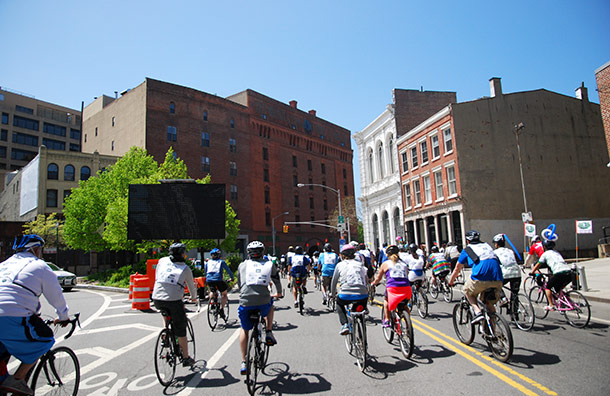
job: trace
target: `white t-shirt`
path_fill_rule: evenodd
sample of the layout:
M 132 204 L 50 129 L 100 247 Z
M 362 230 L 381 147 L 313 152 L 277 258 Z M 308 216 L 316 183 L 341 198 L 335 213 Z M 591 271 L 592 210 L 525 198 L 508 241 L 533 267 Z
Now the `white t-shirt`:
M 554 250 L 546 250 L 542 255 L 539 260 L 539 262 L 545 264 L 550 268 L 552 273 L 555 274 L 562 272 L 566 272 L 571 270 L 571 267 L 566 263 L 561 254 Z

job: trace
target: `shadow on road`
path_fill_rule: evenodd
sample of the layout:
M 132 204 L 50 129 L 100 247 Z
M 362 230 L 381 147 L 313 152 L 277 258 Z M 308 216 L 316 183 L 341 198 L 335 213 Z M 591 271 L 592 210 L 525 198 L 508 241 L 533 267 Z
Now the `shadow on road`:
M 331 391 L 331 384 L 319 373 L 291 373 L 288 365 L 284 363 L 274 362 L 267 365 L 263 372 L 263 376 L 259 377 L 260 384 L 257 388 L 255 393 L 262 395 L 306 394 L 317 394 L 323 392 Z M 266 377 L 273 377 L 266 382 Z

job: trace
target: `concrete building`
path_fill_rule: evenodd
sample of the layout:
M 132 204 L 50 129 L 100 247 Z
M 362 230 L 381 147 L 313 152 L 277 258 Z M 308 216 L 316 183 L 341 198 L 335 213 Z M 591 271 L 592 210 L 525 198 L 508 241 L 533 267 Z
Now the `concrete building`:
M 408 241 L 430 245 L 451 241 L 462 242 L 467 229 L 481 230 L 482 240 L 489 241 L 496 233 L 505 232 L 521 250 L 524 245 L 524 193 L 538 233 L 553 223 L 559 236 L 558 247 L 564 251 L 575 250 L 575 220 L 593 220 L 594 234 L 579 238 L 580 249 L 593 249 L 601 235 L 601 228 L 610 224 L 610 175 L 605 166 L 608 160 L 599 105 L 589 102 L 586 87 L 579 87 L 576 99 L 542 89 L 532 91 L 503 94 L 499 77 L 490 79 L 491 96 L 470 102 L 452 103 L 398 139 L 405 227 Z M 522 190 L 515 126 L 520 123 L 526 125 L 519 134 L 524 181 Z
M 39 100 L 31 96 L 4 88 L 0 88 L 0 110 L 1 114 L 0 129 L 0 190 L 5 184 L 5 178 L 7 173 L 21 168 L 30 162 L 38 153 L 38 148 L 43 145 L 50 149 L 67 152 L 81 152 L 81 112 L 76 110 Z
M 316 110 L 300 111 L 295 100 L 288 105 L 251 90 L 223 98 L 194 89 L 148 78 L 143 83 L 114 97 L 101 96 L 85 108 L 83 114 L 83 153 L 98 150 L 100 154 L 121 156 L 133 146 L 144 147 L 158 162 L 162 162 L 170 146 L 184 160 L 192 178 L 201 178 L 210 173 L 213 183 L 226 184 L 227 198 L 241 221 L 240 251 L 249 240 L 258 239 L 271 246 L 273 224 L 278 230 L 284 221 L 297 222 L 322 221 L 328 218 L 337 203 L 337 196 L 327 189 L 318 187 L 298 188 L 297 183 L 319 184 L 340 190 L 343 197 L 354 195 L 351 142 L 348 130 L 317 117 Z M 338 235 L 325 227 L 306 225 L 295 225 L 287 234 L 277 233 L 277 245 L 279 251 L 285 251 L 289 245 L 302 245 L 306 248 L 329 241 L 338 244 Z M 288 210 L 289 215 L 277 217 Z
M 599 96 L 600 105 L 602 118 L 605 134 L 608 151 L 610 152 L 610 61 L 598 68 L 595 72 L 597 87 L 597 89 Z M 610 168 L 610 162 L 606 165 Z
M 398 236 L 405 237 L 400 182 L 400 175 L 396 142 L 398 138 L 451 102 L 455 102 L 456 94 L 452 92 L 428 92 L 412 90 L 393 89 L 393 103 L 363 130 L 353 135 L 358 147 L 361 182 L 361 195 L 360 200 L 362 204 L 364 236 L 365 242 L 370 248 L 377 249 L 385 243 L 393 244 Z

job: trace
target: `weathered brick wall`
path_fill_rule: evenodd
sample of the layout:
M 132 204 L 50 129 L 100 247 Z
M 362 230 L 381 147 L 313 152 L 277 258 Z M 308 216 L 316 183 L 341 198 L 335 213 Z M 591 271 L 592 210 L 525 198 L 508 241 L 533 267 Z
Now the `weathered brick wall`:
M 610 62 L 597 70 L 596 75 L 602 118 L 608 150 L 610 154 Z
M 435 92 L 398 89 L 394 89 L 393 93 L 394 97 L 397 138 L 406 133 L 451 103 L 455 103 L 457 100 L 455 92 Z

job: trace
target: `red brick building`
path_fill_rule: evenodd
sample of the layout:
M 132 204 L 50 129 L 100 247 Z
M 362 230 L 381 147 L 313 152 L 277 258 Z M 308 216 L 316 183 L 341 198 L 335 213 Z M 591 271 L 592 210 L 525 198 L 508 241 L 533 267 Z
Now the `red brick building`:
M 608 62 L 595 71 L 596 79 L 598 90 L 601 112 L 602 118 L 608 150 L 610 154 L 610 62 Z M 610 166 L 609 162 L 608 166 Z
M 190 177 L 198 179 L 210 173 L 213 183 L 226 184 L 227 200 L 231 203 L 241 221 L 240 251 L 249 240 L 257 239 L 272 247 L 272 219 L 286 211 L 290 214 L 275 219 L 277 251 L 285 251 L 289 245 L 313 246 L 328 241 L 338 243 L 338 234 L 330 232 L 328 228 L 308 225 L 292 225 L 287 235 L 281 232 L 283 222 L 304 222 L 326 220 L 337 204 L 337 196 L 323 187 L 298 188 L 296 183 L 319 184 L 341 190 L 342 197 L 354 195 L 354 190 L 350 131 L 317 117 L 315 109 L 305 112 L 298 109 L 296 100 L 288 105 L 251 90 L 223 98 L 194 89 L 147 78 L 142 84 L 114 98 L 102 96 L 86 107 L 83 113 L 83 152 L 97 151 L 101 154 L 123 155 L 134 145 L 145 148 L 158 162 L 162 162 L 170 145 L 187 165 Z

